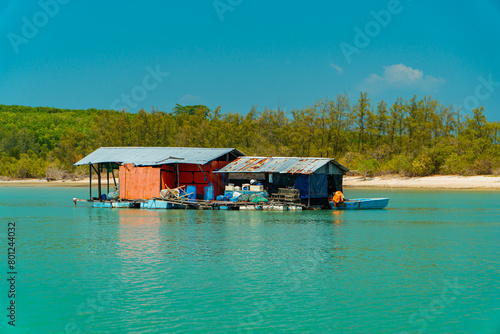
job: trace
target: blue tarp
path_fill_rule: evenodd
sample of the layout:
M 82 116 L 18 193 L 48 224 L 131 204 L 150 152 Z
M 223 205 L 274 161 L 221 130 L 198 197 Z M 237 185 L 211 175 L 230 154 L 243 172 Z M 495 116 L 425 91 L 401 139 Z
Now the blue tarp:
M 295 185 L 296 189 L 300 189 L 300 198 L 308 198 L 309 191 L 310 189 L 311 198 L 321 198 L 328 197 L 327 174 L 311 174 L 310 177 L 311 186 L 309 190 L 309 175 L 299 175 L 296 180 Z

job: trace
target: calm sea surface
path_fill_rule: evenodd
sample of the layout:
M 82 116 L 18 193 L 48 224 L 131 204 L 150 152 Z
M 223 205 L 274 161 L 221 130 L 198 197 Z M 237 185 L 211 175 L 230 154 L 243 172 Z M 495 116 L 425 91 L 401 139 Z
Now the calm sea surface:
M 500 333 L 500 192 L 452 191 L 346 190 L 346 197 L 391 197 L 387 210 L 341 212 L 327 211 L 292 212 L 183 211 L 124 209 L 97 209 L 73 204 L 72 197 L 87 198 L 87 188 L 41 188 L 5 187 L 0 191 L 0 333 L 349 333 Z M 7 222 L 16 222 L 15 327 L 8 325 L 9 289 L 7 260 Z

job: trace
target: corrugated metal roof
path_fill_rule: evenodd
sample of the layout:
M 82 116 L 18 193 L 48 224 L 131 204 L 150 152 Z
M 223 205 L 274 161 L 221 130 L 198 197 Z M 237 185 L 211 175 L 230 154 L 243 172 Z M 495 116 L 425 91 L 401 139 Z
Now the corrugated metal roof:
M 138 166 L 151 166 L 176 163 L 199 164 L 205 164 L 222 156 L 231 152 L 236 156 L 241 156 L 244 154 L 233 148 L 202 148 L 180 147 L 101 147 L 74 164 L 79 165 L 114 162 L 117 163 L 132 163 Z
M 335 159 L 325 158 L 295 157 L 248 157 L 244 156 L 237 159 L 218 171 L 220 173 L 276 173 L 303 174 L 311 174 L 328 163 L 331 162 L 347 173 L 347 168 L 339 164 Z

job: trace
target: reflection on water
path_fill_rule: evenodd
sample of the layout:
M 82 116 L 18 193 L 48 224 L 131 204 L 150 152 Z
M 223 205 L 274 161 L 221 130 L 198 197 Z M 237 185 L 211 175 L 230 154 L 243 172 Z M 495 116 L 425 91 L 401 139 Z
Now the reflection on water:
M 19 269 L 22 274 L 19 287 L 19 326 L 13 331 L 0 321 L 0 332 L 29 333 L 77 332 L 86 333 L 220 333 L 244 331 L 252 332 L 418 333 L 426 324 L 425 333 L 493 333 L 498 328 L 499 264 L 500 193 L 468 193 L 467 199 L 461 192 L 404 192 L 352 190 L 350 197 L 392 197 L 387 210 L 348 211 L 261 212 L 114 209 L 95 209 L 83 206 L 74 206 L 71 200 L 77 190 L 31 190 L 29 206 L 20 202 L 27 189 L 6 191 L 0 188 L 0 221 L 16 219 L 19 225 Z M 432 306 L 437 305 L 445 288 L 461 292 L 453 302 L 434 313 Z M 419 315 L 420 309 L 429 311 L 433 321 Z M 455 290 L 447 286 L 455 284 L 465 288 Z M 4 305 L 7 300 L 5 294 L 0 300 Z
M 161 242 L 159 233 L 160 227 L 160 211 L 154 210 L 143 210 L 126 209 L 122 210 L 118 210 L 119 218 L 119 237 L 118 245 L 120 248 L 120 254 L 123 259 L 130 259 L 144 263 L 150 261 L 153 254 L 158 254 L 159 246 Z
M 342 224 L 343 222 L 344 211 L 342 210 L 332 210 L 333 218 L 333 222 L 336 224 Z

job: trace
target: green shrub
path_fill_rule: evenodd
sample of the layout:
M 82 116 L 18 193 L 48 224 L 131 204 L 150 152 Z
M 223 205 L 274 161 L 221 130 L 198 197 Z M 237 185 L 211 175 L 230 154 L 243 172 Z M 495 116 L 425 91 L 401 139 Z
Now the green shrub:
M 411 168 L 412 175 L 417 176 L 425 176 L 430 175 L 434 173 L 434 163 L 432 158 L 426 153 L 421 153 L 421 154 L 417 156 L 418 157 L 414 159 L 412 163 L 412 170 Z
M 493 163 L 491 159 L 487 158 L 480 158 L 482 159 L 478 159 L 473 163 L 472 168 L 474 174 L 481 175 L 487 175 L 492 174 L 493 167 Z
M 391 159 L 390 159 L 382 163 L 380 170 L 381 174 L 399 174 L 405 176 L 410 176 L 412 168 L 411 162 L 407 156 L 403 154 L 392 157 Z
M 357 170 L 359 170 L 362 174 L 362 175 L 370 177 L 375 175 L 378 171 L 380 166 L 379 162 L 376 159 L 372 158 L 366 158 L 357 162 L 355 166 Z

